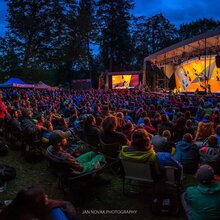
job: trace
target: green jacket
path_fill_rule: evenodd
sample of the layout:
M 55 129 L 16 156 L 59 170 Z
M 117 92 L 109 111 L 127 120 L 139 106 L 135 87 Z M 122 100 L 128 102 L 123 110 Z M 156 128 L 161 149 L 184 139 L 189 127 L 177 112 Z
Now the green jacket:
M 120 153 L 119 152 L 119 157 L 122 158 L 136 162 L 141 162 L 139 163 L 145 162 L 150 164 L 151 169 L 151 173 L 152 177 L 156 183 L 159 179 L 160 175 L 159 166 L 157 161 L 156 154 L 152 146 L 149 150 L 141 149 L 139 151 L 139 149 L 126 146 L 122 146 L 122 149 Z
M 209 185 L 204 185 L 200 184 L 196 186 L 188 187 L 186 190 L 185 198 L 187 203 L 192 207 L 192 213 L 191 220 L 219 220 L 220 218 L 220 183 L 213 183 Z
M 119 155 L 119 157 L 120 157 L 137 162 L 147 162 L 152 163 L 154 162 L 156 158 L 156 154 L 153 148 L 151 148 L 147 151 L 148 150 L 139 150 L 132 148 L 127 147 L 129 146 L 122 146 L 122 149 Z

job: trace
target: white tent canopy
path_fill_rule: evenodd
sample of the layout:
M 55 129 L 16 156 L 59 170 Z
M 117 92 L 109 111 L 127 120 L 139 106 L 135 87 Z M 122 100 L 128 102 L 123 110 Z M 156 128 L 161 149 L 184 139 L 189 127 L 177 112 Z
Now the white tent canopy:
M 207 32 L 186 40 L 180 42 L 159 51 L 144 58 L 144 66 L 143 81 L 145 84 L 146 80 L 146 62 L 149 61 L 160 67 L 160 66 L 169 65 L 175 65 L 190 59 L 191 58 L 202 55 L 203 54 L 217 54 L 220 50 L 220 29 L 215 29 L 217 30 Z

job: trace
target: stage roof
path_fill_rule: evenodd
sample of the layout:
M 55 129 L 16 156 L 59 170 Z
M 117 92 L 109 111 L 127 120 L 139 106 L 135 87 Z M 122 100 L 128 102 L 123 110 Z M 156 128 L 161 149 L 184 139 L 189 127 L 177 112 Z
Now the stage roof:
M 144 62 L 149 61 L 150 61 L 158 65 L 163 65 L 172 62 L 178 62 L 178 60 L 182 62 L 196 56 L 203 55 L 205 54 L 205 47 L 207 49 L 207 53 L 206 54 L 210 54 L 210 52 L 213 54 L 218 54 L 216 53 L 220 51 L 220 28 L 218 28 L 218 29 L 201 34 L 192 38 L 190 38 L 175 44 L 171 46 L 161 50 L 155 53 L 150 55 L 144 59 Z

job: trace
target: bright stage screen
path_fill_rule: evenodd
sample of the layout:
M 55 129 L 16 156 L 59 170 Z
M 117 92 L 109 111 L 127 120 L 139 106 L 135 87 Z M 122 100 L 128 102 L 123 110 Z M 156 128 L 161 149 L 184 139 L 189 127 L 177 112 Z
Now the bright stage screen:
M 205 85 L 207 88 L 207 83 L 205 83 L 205 77 L 208 81 L 208 83 L 211 87 L 211 91 L 214 92 L 219 92 L 220 90 L 220 69 L 216 67 L 215 60 L 215 56 L 207 56 L 206 61 L 204 57 L 199 58 L 201 59 L 196 59 L 190 60 L 178 66 L 175 72 L 176 80 L 176 86 L 177 90 L 181 91 L 194 92 L 198 89 L 200 91 L 204 91 L 205 89 Z
M 139 86 L 139 75 L 137 74 L 133 75 L 112 75 L 112 89 L 121 89 L 134 88 L 138 88 Z

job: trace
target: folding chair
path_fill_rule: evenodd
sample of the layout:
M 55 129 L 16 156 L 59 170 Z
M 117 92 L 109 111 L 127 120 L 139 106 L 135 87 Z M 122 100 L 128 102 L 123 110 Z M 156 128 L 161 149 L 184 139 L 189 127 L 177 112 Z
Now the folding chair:
M 69 164 L 61 162 L 56 162 L 50 159 L 48 159 L 49 168 L 51 168 L 53 174 L 57 176 L 58 178 L 58 188 L 64 193 L 66 193 L 66 188 L 70 188 L 73 182 L 76 181 L 81 181 L 86 179 L 87 178 L 91 179 L 91 177 L 93 178 L 102 172 L 106 165 L 106 163 L 104 162 L 102 163 L 100 168 L 92 170 L 88 172 L 74 172 L 70 173 L 70 169 Z
M 100 145 L 99 136 L 98 134 L 94 135 L 85 133 L 84 136 L 85 134 L 85 142 L 93 148 L 93 149 L 98 150 Z
M 125 183 L 126 179 L 139 181 L 151 183 L 154 183 L 154 181 L 151 174 L 151 169 L 150 164 L 146 163 L 140 163 L 121 158 L 121 163 L 124 171 L 123 182 L 123 194 L 125 194 Z
M 119 169 L 115 170 L 117 171 L 115 173 L 114 166 L 117 166 L 115 167 L 120 168 L 120 159 L 118 157 L 121 147 L 119 143 L 105 144 L 100 138 L 100 149 L 101 153 L 103 153 L 105 157 L 107 162 L 107 166 L 110 168 L 113 173 L 113 174 L 117 174 L 119 171 Z

